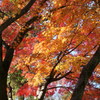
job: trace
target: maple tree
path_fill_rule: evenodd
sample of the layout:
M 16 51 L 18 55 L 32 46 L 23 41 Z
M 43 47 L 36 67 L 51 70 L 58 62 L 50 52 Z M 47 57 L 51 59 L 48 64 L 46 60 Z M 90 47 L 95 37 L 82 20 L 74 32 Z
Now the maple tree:
M 39 3 L 39 1 L 35 2 L 37 0 L 24 0 L 26 1 L 22 0 L 20 1 L 16 0 L 18 1 L 12 0 L 13 1 L 7 0 L 3 0 L 0 6 L 0 12 L 1 14 L 0 25 L 1 23 L 0 28 L 0 99 L 3 100 L 8 100 L 7 98 L 7 94 L 6 90 L 7 86 L 7 76 L 8 72 L 12 59 L 15 54 L 14 53 L 15 50 L 21 42 L 25 36 L 25 32 L 26 34 L 28 31 L 33 29 L 34 25 L 34 21 L 35 21 L 40 17 L 35 14 L 39 12 L 33 7 L 32 9 L 36 10 L 34 11 L 34 15 L 30 17 L 30 15 L 28 18 L 28 14 L 33 14 L 31 10 L 30 9 L 31 8 L 33 4 L 38 6 L 40 5 L 41 7 L 43 2 L 45 3 L 45 0 L 41 1 L 42 3 Z M 25 18 L 24 19 L 24 20 L 21 19 Z M 1 50 L 4 49 L 3 51 Z M 28 11 L 30 10 L 30 12 Z M 20 17 L 20 21 L 19 19 Z M 33 26 L 32 24 L 33 22 Z M 38 7 L 37 8 L 38 10 Z
M 81 72 L 81 75 L 77 84 L 81 84 L 80 79 L 84 82 L 85 81 L 84 87 L 79 88 L 83 90 L 78 91 L 76 87 L 72 96 L 72 100 L 81 100 L 82 96 L 82 93 L 87 82 L 92 73 L 99 62 L 98 58 L 100 54 L 100 50 L 98 49 L 99 45 L 99 41 L 100 21 L 100 2 L 97 0 L 67 0 L 69 1 L 63 0 L 8 0 L 3 0 L 0 6 L 0 34 L 0 99 L 7 100 L 7 95 L 6 91 L 7 85 L 7 77 L 10 66 L 16 66 L 17 70 L 22 70 L 22 74 L 27 80 L 29 85 L 36 86 L 40 87 L 40 95 L 39 100 L 43 100 L 46 93 L 48 89 L 48 85 L 63 78 L 72 76 L 73 77 L 77 77 Z M 84 72 L 85 69 L 91 71 L 86 77 L 82 77 L 85 75 Z M 80 93 L 74 94 L 76 90 Z M 91 64 L 93 65 L 93 69 L 91 69 Z M 52 94 L 55 92 L 51 92 L 51 96 Z M 80 97 L 76 99 L 74 97 Z M 96 59 L 96 62 L 93 61 Z M 26 85 L 28 87 L 27 83 Z

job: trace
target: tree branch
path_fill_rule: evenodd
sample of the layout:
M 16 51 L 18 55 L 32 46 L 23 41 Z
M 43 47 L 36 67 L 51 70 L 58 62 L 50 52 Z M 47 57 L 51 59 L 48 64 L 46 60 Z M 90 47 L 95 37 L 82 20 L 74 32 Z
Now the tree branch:
M 20 13 L 16 14 L 15 17 L 11 17 L 6 20 L 7 21 L 3 23 L 0 27 L 0 35 L 1 33 L 4 29 L 5 29 L 15 21 L 22 16 L 28 12 L 31 7 L 35 2 L 37 0 L 30 0 L 28 4 L 22 9 Z
M 29 27 L 30 23 L 31 24 L 38 19 L 38 16 L 36 16 L 30 19 L 30 20 L 26 22 L 25 26 L 22 28 L 14 40 L 11 45 L 12 48 L 15 48 L 20 44 L 24 37 L 26 33 L 32 29 L 33 29 L 33 27 Z
M 86 57 L 88 54 L 89 53 L 99 45 L 95 45 L 91 50 L 85 53 L 84 57 Z
M 8 16 L 7 14 L 0 10 L 0 14 L 1 12 L 0 16 L 2 19 L 5 15 Z
M 58 78 L 53 78 L 52 82 L 53 81 L 57 81 L 63 78 L 72 73 L 74 73 L 70 71 L 66 73 L 65 74 Z
M 47 90 L 58 88 L 65 88 L 65 89 L 69 87 L 62 86 L 59 86 L 55 87 L 47 88 Z
M 85 67 L 83 67 L 83 68 L 78 81 L 76 85 L 75 89 L 72 96 L 71 100 L 82 100 L 83 93 L 86 85 L 87 84 L 89 79 L 92 74 L 92 73 L 98 64 L 99 64 L 100 60 L 100 46 L 99 46 L 96 52 L 93 56 Z

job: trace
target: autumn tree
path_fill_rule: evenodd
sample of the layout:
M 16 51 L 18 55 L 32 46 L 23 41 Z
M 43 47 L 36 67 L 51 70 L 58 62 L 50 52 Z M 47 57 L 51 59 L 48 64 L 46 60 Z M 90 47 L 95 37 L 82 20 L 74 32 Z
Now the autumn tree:
M 48 18 L 47 15 L 44 15 L 45 19 L 46 17 L 47 19 L 44 24 L 46 27 L 45 31 L 38 38 L 39 42 L 35 44 L 34 48 L 33 53 L 30 57 L 26 57 L 26 59 L 23 59 L 26 64 L 26 65 L 22 62 L 18 61 L 25 67 L 30 69 L 30 73 L 26 73 L 26 76 L 25 76 L 28 80 L 29 84 L 34 85 L 38 85 L 43 86 L 42 90 L 43 92 L 39 100 L 43 100 L 45 94 L 48 89 L 48 85 L 52 82 L 59 80 L 69 75 L 75 76 L 81 72 L 82 68 L 83 68 L 83 70 L 88 68 L 84 66 L 91 66 L 90 65 L 91 60 L 90 60 L 92 56 L 95 52 L 99 45 L 99 18 L 99 4 L 96 0 L 95 2 L 90 0 L 82 1 L 74 0 L 76 1 L 67 0 L 69 1 L 54 0 L 52 7 L 47 14 L 50 16 Z M 90 67 L 89 68 L 88 70 L 92 73 L 94 69 L 98 64 L 99 62 L 98 58 L 99 54 L 99 50 L 98 48 L 96 55 L 98 55 L 97 58 L 97 64 L 93 62 L 92 63 L 96 64 L 92 70 L 91 69 Z M 90 73 L 87 78 L 87 80 L 91 75 Z M 19 68 L 22 66 L 18 64 Z M 82 78 L 82 79 L 84 83 L 84 78 Z M 80 98 L 76 98 L 80 100 L 82 99 Z M 83 85 L 85 86 L 87 82 Z M 80 96 L 81 97 L 82 97 L 82 93 Z M 97 57 L 93 57 L 93 59 L 95 58 Z M 32 67 L 28 66 L 32 65 Z M 79 90 L 80 94 L 83 90 L 80 92 Z M 82 76 L 84 76 L 83 73 Z M 79 67 L 82 66 L 83 66 L 83 67 Z M 75 96 L 78 97 L 79 97 L 79 96 Z
M 38 20 L 41 16 L 39 14 L 42 10 L 38 9 L 41 7 L 41 9 L 46 0 L 28 0 L 16 0 L 18 1 L 12 0 L 2 0 L 4 1 L 0 2 L 0 99 L 3 100 L 8 100 L 7 97 L 7 90 L 6 92 L 7 84 L 7 77 L 9 68 L 12 61 L 13 56 L 15 56 L 14 52 L 16 52 L 16 49 L 20 43 L 21 43 L 27 32 L 33 29 L 34 29 L 34 21 Z
M 39 100 L 43 100 L 46 93 L 48 89 L 49 84 L 51 83 L 70 76 L 74 77 L 80 74 L 86 67 L 84 66 L 87 66 L 88 70 L 90 70 L 91 64 L 88 63 L 93 63 L 94 67 L 91 71 L 91 72 L 86 79 L 86 83 L 84 85 L 85 88 L 85 86 L 94 69 L 97 65 L 99 61 L 98 59 L 96 65 L 95 62 L 91 61 L 92 59 L 96 58 L 95 56 L 99 50 L 97 49 L 99 46 L 99 37 L 100 25 L 99 21 L 100 17 L 100 11 L 99 4 L 98 0 L 95 1 L 91 0 L 81 0 L 83 1 L 77 0 L 34 0 L 15 0 L 4 0 L 0 6 L 1 6 L 0 15 L 1 16 L 0 23 L 0 34 L 1 32 L 0 39 L 0 99 L 5 100 L 7 100 L 6 86 L 7 80 L 7 76 L 10 65 L 13 66 L 15 65 L 18 70 L 22 70 L 22 76 L 24 76 L 27 80 L 29 85 L 33 86 L 37 86 L 40 87 L 40 91 L 42 91 L 40 95 Z M 96 54 L 94 54 L 96 50 L 97 50 Z M 84 78 L 82 78 L 82 79 L 84 83 Z M 81 92 L 83 92 L 84 88 L 83 89 Z M 82 97 L 82 94 L 79 96 Z M 84 67 L 79 67 L 82 66 Z M 75 100 L 77 99 L 72 99 Z
M 30 70 L 34 73 L 27 73 L 25 77 L 29 79 L 29 84 L 39 85 L 41 86 L 40 82 L 41 83 L 44 83 L 42 84 L 44 88 L 42 91 L 43 91 L 41 98 L 39 99 L 42 100 L 43 100 L 45 94 L 47 90 L 47 87 L 51 82 L 59 80 L 65 77 L 70 74 L 74 75 L 81 72 L 82 68 L 82 67 L 79 66 L 88 66 L 88 62 L 90 58 L 91 58 L 99 44 L 99 19 L 99 6 L 97 2 L 91 1 L 81 1 L 81 2 L 76 0 L 74 1 L 60 1 L 55 0 L 54 2 L 53 9 L 50 9 L 50 13 L 47 14 L 50 16 L 46 22 L 43 24 L 48 25 L 43 33 L 42 34 L 40 39 L 39 37 L 39 42 L 35 45 L 32 56 L 26 58 L 25 60 L 30 60 L 28 61 L 27 61 L 25 66 L 28 67 L 31 63 L 33 66 L 33 68 L 32 67 L 28 70 Z M 94 67 L 94 68 L 98 65 L 99 61 L 99 60 L 97 60 L 97 64 Z M 98 59 L 99 53 L 96 54 L 98 54 L 97 59 Z M 34 77 L 30 78 L 30 75 Z M 60 4 L 58 3 L 56 2 L 60 2 Z M 93 71 L 92 69 L 91 74 Z M 74 73 L 74 74 L 71 73 L 75 72 Z M 83 92 L 83 91 L 84 90 L 80 91 Z

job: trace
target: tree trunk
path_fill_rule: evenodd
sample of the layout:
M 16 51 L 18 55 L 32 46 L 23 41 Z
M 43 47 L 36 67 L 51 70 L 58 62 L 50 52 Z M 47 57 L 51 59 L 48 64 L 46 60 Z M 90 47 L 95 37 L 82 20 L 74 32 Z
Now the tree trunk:
M 96 67 L 99 63 L 100 61 L 100 57 L 99 59 L 100 55 L 100 45 L 96 52 L 90 60 L 87 65 L 83 68 L 78 81 L 74 90 L 71 100 L 82 100 L 82 98 L 86 84 L 87 84 L 88 80 L 92 74 L 92 73 Z
M 0 72 L 0 100 L 8 100 L 7 95 L 7 73 Z
M 1 59 L 0 64 L 0 100 L 8 100 L 7 91 L 7 77 L 9 68 L 13 57 L 14 50 L 15 49 L 12 48 L 8 49 L 4 60 L 3 62 Z M 0 59 L 2 57 L 1 55 Z
M 47 82 L 44 87 L 43 91 L 39 99 L 40 100 L 44 100 L 44 96 L 45 96 L 47 90 L 48 82 Z

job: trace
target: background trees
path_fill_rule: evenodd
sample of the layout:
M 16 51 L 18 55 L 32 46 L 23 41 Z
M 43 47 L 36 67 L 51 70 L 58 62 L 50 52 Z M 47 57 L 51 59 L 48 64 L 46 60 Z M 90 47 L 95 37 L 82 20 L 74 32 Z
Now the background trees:
M 58 85 L 57 80 L 65 79 L 62 85 L 62 89 L 64 84 L 68 86 L 68 79 L 70 85 L 68 91 L 72 92 L 75 86 L 77 79 L 81 73 L 81 78 L 83 71 L 88 68 L 89 72 L 95 63 L 93 70 L 91 70 L 91 74 L 93 72 L 95 67 L 97 66 L 99 62 L 98 58 L 99 54 L 99 42 L 100 20 L 100 11 L 99 4 L 98 0 L 95 1 L 91 0 L 81 0 L 83 1 L 76 0 L 72 1 L 72 0 L 30 0 L 3 0 L 0 6 L 0 34 L 1 34 L 0 41 L 0 74 L 0 99 L 7 100 L 6 89 L 7 77 L 9 66 L 13 73 L 16 69 L 21 71 L 23 77 L 27 79 L 27 83 L 33 87 L 38 87 L 37 92 L 38 90 L 37 97 L 42 100 L 47 92 L 50 88 L 52 89 L 52 83 L 56 89 L 57 85 Z M 95 81 L 99 83 L 98 80 L 99 66 L 95 71 L 94 77 L 98 79 Z M 92 61 L 90 61 L 96 59 L 97 63 Z M 86 75 L 88 81 L 88 79 L 91 75 L 90 73 L 88 78 Z M 79 99 L 81 100 L 82 94 Z M 91 88 L 87 88 L 88 91 Z M 91 63 L 93 63 L 91 68 Z M 85 86 L 87 82 L 83 85 Z M 75 98 L 71 100 L 76 100 Z M 84 78 L 81 79 L 84 81 Z M 51 87 L 49 88 L 50 84 Z M 50 93 L 53 94 L 54 92 Z M 77 82 L 80 83 L 80 81 Z M 74 97 L 76 96 L 71 96 Z

